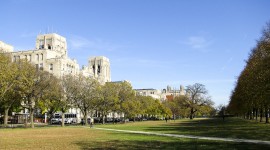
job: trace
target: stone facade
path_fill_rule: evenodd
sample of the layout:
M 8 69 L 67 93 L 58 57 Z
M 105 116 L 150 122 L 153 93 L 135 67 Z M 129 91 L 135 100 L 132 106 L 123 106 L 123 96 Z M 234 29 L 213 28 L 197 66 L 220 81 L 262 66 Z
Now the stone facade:
M 66 39 L 63 37 L 59 35 L 52 33 L 54 34 L 50 34 L 38 35 L 37 37 L 36 44 L 36 48 L 33 50 L 28 50 L 12 52 L 13 61 L 18 61 L 21 59 L 25 59 L 35 65 L 37 69 L 42 69 L 51 73 L 57 77 L 60 78 L 63 76 L 68 74 L 77 75 L 81 72 L 80 71 L 79 65 L 75 59 L 72 59 L 68 58 L 67 51 L 67 46 Z
M 53 33 L 51 34 L 45 34 L 37 36 L 34 50 L 13 51 L 13 47 L 10 45 L 0 41 L 0 52 L 10 53 L 13 61 L 19 61 L 22 59 L 24 59 L 35 65 L 37 69 L 42 69 L 51 73 L 57 77 L 60 78 L 64 76 L 69 74 L 73 75 L 77 75 L 82 74 L 88 77 L 97 79 L 101 84 L 105 84 L 105 82 L 111 82 L 111 77 L 110 64 L 109 59 L 103 56 L 94 57 L 90 57 L 88 61 L 88 66 L 83 66 L 81 71 L 79 65 L 75 59 L 69 59 L 68 54 L 66 38 L 57 34 Z M 77 114 L 77 121 L 79 122 L 83 115 L 77 108 L 71 108 L 67 113 Z M 28 113 L 26 109 L 24 113 Z
M 0 52 L 6 52 L 4 53 L 9 52 L 13 52 L 13 48 L 14 50 L 13 46 L 12 46 L 1 41 L 0 42 Z
M 137 95 L 146 96 L 150 96 L 156 99 L 160 99 L 159 100 L 162 98 L 162 94 L 160 90 L 149 88 L 151 89 L 133 89 L 135 90 Z
M 180 89 L 173 89 L 169 86 L 167 86 L 167 89 L 159 90 L 150 88 L 148 89 L 133 89 L 135 90 L 137 95 L 146 96 L 150 96 L 156 99 L 158 99 L 162 101 L 168 99 L 168 97 L 172 97 L 172 98 L 176 96 L 185 95 L 185 91 L 184 86 L 183 87 L 181 84 Z
M 106 82 L 110 82 L 111 80 L 110 64 L 109 59 L 103 56 L 94 57 L 90 57 L 88 62 L 88 66 L 83 66 L 81 71 L 79 65 L 75 59 L 69 59 L 68 54 L 66 38 L 57 34 L 53 33 L 49 34 L 38 35 L 36 39 L 35 47 L 36 48 L 32 50 L 14 51 L 12 46 L 0 41 L 0 50 L 11 53 L 13 61 L 18 61 L 21 59 L 25 59 L 35 65 L 37 69 L 42 69 L 51 73 L 57 77 L 60 78 L 68 74 L 77 75 L 81 73 L 86 76 L 97 79 L 102 85 Z
M 96 56 L 98 57 L 93 57 L 89 58 L 88 65 L 89 66 L 83 66 L 82 71 L 83 75 L 97 79 L 101 84 L 105 84 L 105 82 L 111 82 L 111 78 L 110 74 L 111 74 L 110 68 L 110 64 L 109 59 L 103 56 Z

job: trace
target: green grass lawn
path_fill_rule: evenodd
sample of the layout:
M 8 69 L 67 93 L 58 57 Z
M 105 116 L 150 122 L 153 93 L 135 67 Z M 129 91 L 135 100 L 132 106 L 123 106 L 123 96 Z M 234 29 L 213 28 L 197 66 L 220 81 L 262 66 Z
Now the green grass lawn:
M 113 125 L 115 124 L 105 125 L 96 125 L 96 127 L 107 128 L 126 130 L 144 131 L 151 132 L 165 133 L 176 134 L 191 135 L 206 136 L 213 137 L 236 138 L 250 139 L 261 140 L 265 140 L 270 141 L 270 128 L 270 124 L 258 123 L 254 121 L 245 120 L 240 118 L 227 118 L 224 122 L 219 118 L 212 119 L 206 118 L 196 119 L 192 120 L 186 119 L 173 121 L 173 120 L 167 122 L 163 121 L 148 121 Z
M 73 149 L 127 149 L 131 150 L 136 149 L 214 149 L 212 150 L 221 149 L 270 149 L 268 145 L 227 142 L 190 139 L 157 136 L 126 133 L 97 130 L 92 128 L 79 126 L 55 127 L 47 126 L 49 127 L 39 127 L 32 129 L 28 128 L 26 129 L 22 128 L 8 129 L 0 129 L 0 149 Z M 251 122 L 246 122 L 246 125 L 244 126 L 245 121 L 235 119 L 229 120 L 222 125 L 216 120 L 199 119 L 194 121 L 184 120 L 173 122 L 151 121 L 112 125 L 94 125 L 98 127 L 115 128 L 119 129 L 138 130 L 156 132 L 170 133 L 181 134 L 179 133 L 202 135 L 207 136 L 207 132 L 209 131 L 209 136 L 221 135 L 225 136 L 237 134 L 247 137 L 247 133 L 243 131 L 251 129 L 251 127 L 262 127 L 257 129 L 257 131 L 251 130 L 254 132 L 253 137 L 259 137 L 266 128 L 269 128 L 269 125 L 259 124 Z M 210 131 L 213 129 L 221 134 L 215 134 Z M 229 133 L 225 135 L 225 129 Z M 245 129 L 236 129 L 242 127 Z M 193 127 L 197 127 L 196 131 Z M 267 133 L 263 134 L 267 137 Z M 232 131 L 239 131 L 235 133 Z M 241 135 L 240 132 L 244 132 Z M 265 137 L 259 138 L 264 139 Z

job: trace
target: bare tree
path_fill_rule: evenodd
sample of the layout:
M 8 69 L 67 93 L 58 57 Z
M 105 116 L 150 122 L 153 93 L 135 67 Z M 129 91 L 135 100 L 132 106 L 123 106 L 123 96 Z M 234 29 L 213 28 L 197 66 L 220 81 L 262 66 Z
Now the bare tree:
M 195 83 L 194 85 L 190 85 L 186 87 L 186 93 L 188 98 L 187 103 L 187 105 L 190 109 L 190 119 L 193 119 L 195 117 L 195 113 L 199 110 L 201 106 L 208 105 L 213 105 L 213 102 L 212 102 L 210 97 L 208 96 L 208 92 L 203 84 Z

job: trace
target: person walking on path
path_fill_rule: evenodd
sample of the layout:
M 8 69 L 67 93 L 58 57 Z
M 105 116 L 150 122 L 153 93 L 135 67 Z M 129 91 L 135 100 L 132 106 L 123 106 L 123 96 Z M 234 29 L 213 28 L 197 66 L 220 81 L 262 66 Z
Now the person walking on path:
M 94 120 L 93 118 L 90 118 L 90 128 L 93 128 Z

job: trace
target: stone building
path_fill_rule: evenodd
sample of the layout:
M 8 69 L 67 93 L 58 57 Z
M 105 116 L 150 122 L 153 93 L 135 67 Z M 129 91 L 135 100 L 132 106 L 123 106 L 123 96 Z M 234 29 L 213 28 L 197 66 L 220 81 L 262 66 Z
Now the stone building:
M 150 96 L 156 99 L 159 99 L 160 100 L 162 96 L 161 93 L 161 91 L 156 89 L 150 88 L 148 89 L 133 89 L 135 90 L 137 95 L 146 96 Z
M 184 86 L 180 85 L 180 88 L 178 89 L 172 89 L 168 84 L 167 89 L 165 89 L 159 90 L 151 88 L 147 89 L 133 89 L 135 90 L 137 95 L 146 96 L 150 96 L 156 99 L 158 99 L 162 101 L 168 99 L 168 98 L 173 99 L 173 97 L 183 95 L 185 95 L 185 91 Z
M 57 77 L 60 78 L 65 75 L 70 74 L 75 75 L 79 74 L 80 70 L 79 65 L 75 59 L 70 59 L 67 54 L 67 46 L 66 39 L 63 37 L 54 33 L 53 34 L 49 34 L 39 35 L 37 36 L 35 49 L 31 50 L 27 50 L 21 51 L 11 52 L 13 59 L 13 61 L 19 61 L 20 59 L 24 59 L 35 65 L 37 69 L 42 69 L 51 73 Z
M 88 62 L 88 66 L 83 66 L 82 71 L 83 75 L 93 78 L 97 79 L 101 84 L 105 84 L 105 82 L 111 82 L 111 78 L 110 74 L 111 74 L 110 68 L 110 64 L 109 59 L 103 56 L 99 56 L 95 57 L 90 57 Z
M 0 52 L 5 52 L 5 53 L 9 52 L 13 52 L 13 48 L 14 50 L 13 46 L 12 46 L 1 41 L 0 42 Z
M 94 57 L 90 57 L 88 62 L 88 66 L 83 66 L 81 71 L 79 65 L 75 59 L 70 59 L 68 56 L 67 42 L 65 37 L 59 35 L 54 33 L 49 34 L 45 34 L 37 36 L 35 44 L 35 48 L 30 50 L 24 50 L 14 51 L 12 46 L 1 41 L 0 42 L 0 51 L 7 53 L 10 53 L 13 61 L 19 61 L 22 59 L 24 59 L 35 65 L 36 69 L 42 69 L 51 73 L 57 77 L 60 78 L 64 76 L 69 74 L 74 75 L 79 75 L 80 73 L 88 77 L 97 79 L 101 84 L 105 84 L 105 82 L 111 82 L 111 77 L 110 64 L 109 59 L 103 56 Z M 66 113 L 71 114 L 76 114 L 77 120 L 78 122 L 82 116 L 81 112 L 76 108 L 72 108 Z M 24 110 L 23 114 L 27 113 L 27 110 Z
M 162 92 L 163 94 L 168 95 L 178 96 L 181 95 L 185 95 L 185 90 L 183 84 L 182 86 L 181 84 L 179 89 L 173 88 L 172 90 L 171 85 L 170 87 L 168 84 L 167 89 L 163 89 Z
M 0 49 L 4 52 L 11 52 L 13 61 L 18 61 L 21 59 L 25 59 L 35 65 L 37 69 L 42 69 L 51 73 L 57 77 L 60 78 L 63 76 L 68 74 L 77 75 L 81 73 L 88 77 L 97 79 L 100 83 L 104 84 L 106 82 L 111 82 L 111 77 L 110 64 L 109 59 L 103 56 L 94 57 L 90 57 L 88 62 L 88 66 L 83 66 L 81 71 L 79 65 L 75 59 L 69 59 L 68 54 L 66 38 L 54 33 L 48 34 L 38 35 L 36 39 L 35 45 L 35 49 L 29 50 L 18 51 L 14 51 L 12 46 L 0 41 Z

